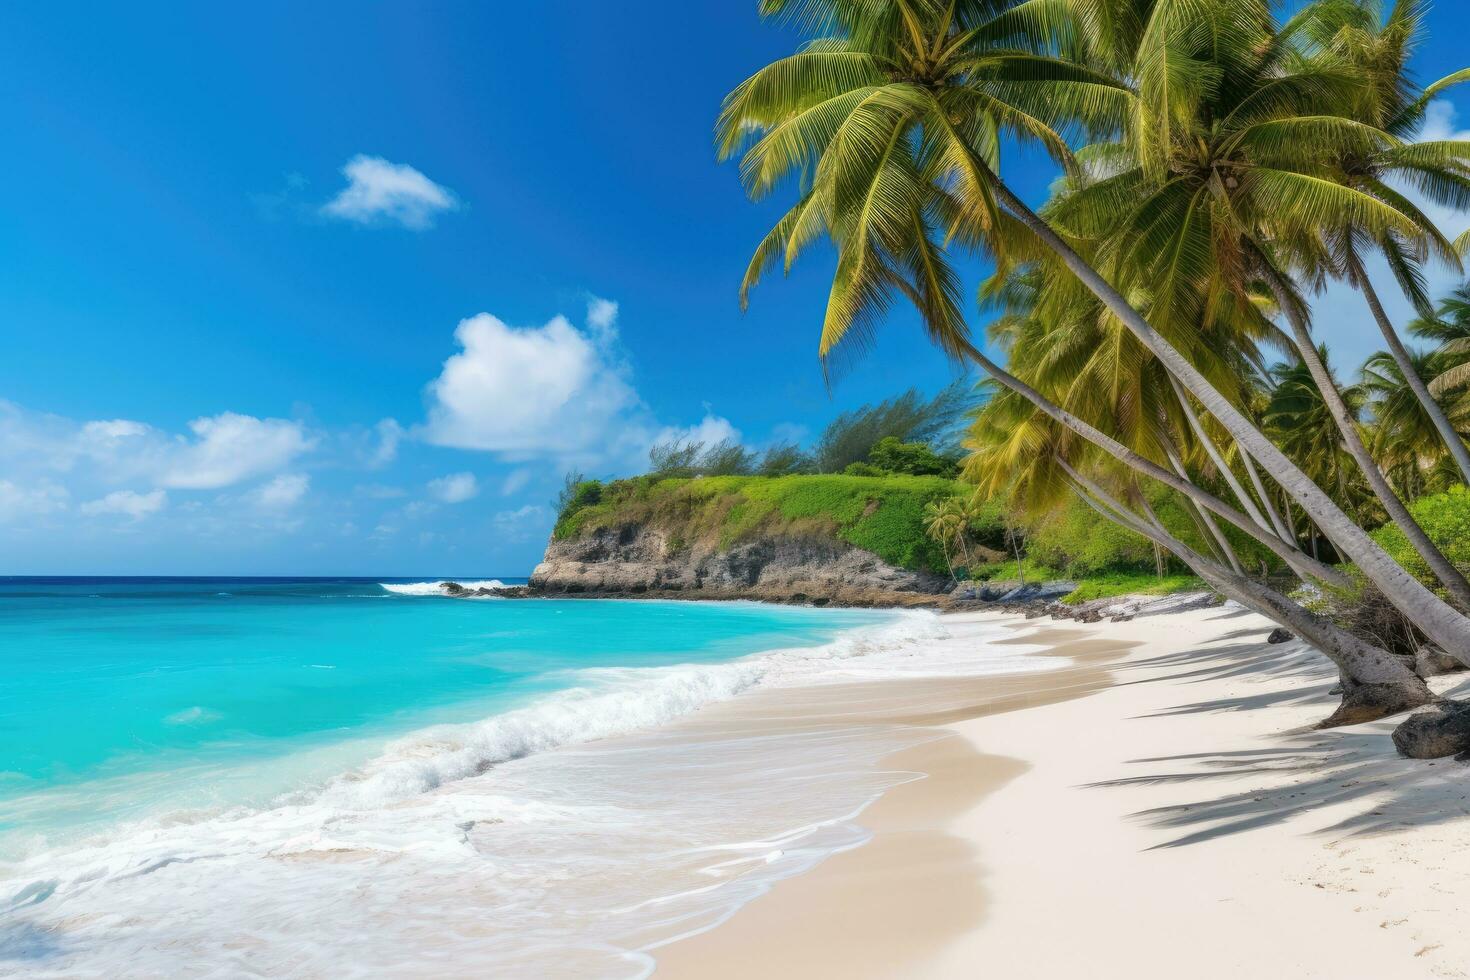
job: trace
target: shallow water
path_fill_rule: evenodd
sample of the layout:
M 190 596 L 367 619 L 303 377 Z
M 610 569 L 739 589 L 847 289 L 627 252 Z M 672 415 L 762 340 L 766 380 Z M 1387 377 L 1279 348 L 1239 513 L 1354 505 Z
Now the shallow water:
M 649 950 L 670 936 L 709 927 L 775 881 L 864 838 L 853 816 L 900 775 L 878 773 L 875 761 L 921 734 L 890 725 L 688 735 L 667 723 L 756 687 L 904 675 L 967 674 L 1027 669 L 1022 657 L 954 649 L 937 615 L 701 603 L 442 599 L 430 583 L 313 581 L 0 582 L 0 883 L 0 972 L 52 975 L 431 975 L 477 963 L 502 975 L 640 976 L 650 968 Z

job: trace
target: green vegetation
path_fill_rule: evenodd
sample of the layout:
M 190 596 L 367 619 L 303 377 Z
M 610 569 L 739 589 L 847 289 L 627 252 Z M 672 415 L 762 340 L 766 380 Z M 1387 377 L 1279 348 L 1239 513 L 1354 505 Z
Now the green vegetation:
M 1421 498 L 1410 507 L 1415 519 L 1446 556 L 1462 568 L 1470 569 L 1470 490 L 1463 486 L 1455 486 L 1446 492 Z M 1388 524 L 1375 532 L 1374 537 L 1396 560 L 1417 577 L 1426 582 L 1434 581 L 1430 570 L 1397 527 Z
M 698 542 L 727 549 L 759 536 L 833 536 L 875 554 L 892 565 L 944 574 L 949 570 L 941 547 L 924 532 L 924 510 L 930 503 L 956 497 L 968 489 L 953 481 L 935 477 L 901 476 L 792 475 L 772 478 L 751 476 L 684 478 L 640 477 L 606 483 L 583 482 L 560 513 L 553 536 L 559 540 L 609 527 L 640 524 L 662 529 L 686 546 Z
M 1428 6 L 1408 0 L 1319 0 L 1283 8 L 1266 0 L 1104 0 L 1040 5 L 1019 0 L 773 0 L 761 9 L 799 33 L 794 53 L 764 66 L 726 96 L 716 125 L 719 156 L 740 158 L 740 175 L 753 199 L 788 193 L 790 207 L 757 245 L 742 282 L 742 301 L 763 276 L 818 242 L 836 252 L 819 338 L 820 357 L 861 352 L 899 304 L 918 317 L 930 340 L 952 358 L 985 371 L 996 389 L 967 436 L 964 479 L 1020 519 L 1036 562 L 1116 576 L 1165 551 L 1220 591 L 1310 640 L 1344 673 L 1344 718 L 1391 713 L 1433 699 L 1430 690 L 1367 629 L 1322 621 L 1280 592 L 1264 572 L 1286 572 L 1339 590 L 1359 575 L 1416 634 L 1470 665 L 1470 584 L 1463 567 L 1464 524 L 1453 496 L 1405 507 L 1405 499 L 1470 483 L 1470 293 L 1451 297 L 1412 331 L 1441 345 L 1427 357 L 1406 348 L 1375 290 L 1392 281 L 1425 313 L 1424 265 L 1432 260 L 1458 266 L 1470 235 L 1452 243 L 1431 216 L 1470 205 L 1470 141 L 1417 141 L 1434 100 L 1470 78 L 1463 69 L 1421 87 L 1411 70 Z M 1330 280 L 1360 293 L 1363 327 L 1381 332 L 1388 347 L 1362 386 L 1338 383 L 1311 330 L 1312 298 Z M 1009 186 L 999 163 L 1015 143 L 1044 151 L 1059 165 L 1050 200 L 1035 210 Z M 978 343 L 967 315 L 963 274 L 979 258 L 996 270 L 979 292 L 990 322 L 988 344 Z M 965 543 L 950 513 L 929 518 L 951 556 Z M 1435 207 L 1412 203 L 1398 188 L 1408 187 Z M 1289 364 L 1272 371 L 1269 358 L 1285 350 Z M 1392 278 L 1368 273 L 1386 260 Z

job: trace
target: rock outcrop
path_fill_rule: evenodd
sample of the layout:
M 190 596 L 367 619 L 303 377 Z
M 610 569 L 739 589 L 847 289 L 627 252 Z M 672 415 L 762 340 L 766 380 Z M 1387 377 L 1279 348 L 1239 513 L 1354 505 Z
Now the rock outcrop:
M 564 540 L 552 540 L 530 579 L 531 590 L 543 595 L 584 594 L 615 596 L 679 596 L 691 598 L 744 598 L 774 601 L 848 605 L 945 605 L 952 582 L 943 576 L 895 567 L 871 553 L 829 536 L 762 536 L 725 549 L 701 544 L 686 545 L 659 528 L 633 524 L 602 528 Z

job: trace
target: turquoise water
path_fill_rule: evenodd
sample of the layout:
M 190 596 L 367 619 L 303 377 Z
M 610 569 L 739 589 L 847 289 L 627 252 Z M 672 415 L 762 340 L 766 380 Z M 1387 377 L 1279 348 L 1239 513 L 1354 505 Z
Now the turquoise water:
M 820 645 L 845 628 L 883 620 L 884 614 L 738 604 L 524 600 L 469 601 L 395 593 L 375 579 L 237 580 L 0 579 L 0 834 L 38 834 L 75 821 L 92 824 L 135 814 L 150 803 L 184 793 L 194 805 L 250 802 L 308 784 L 372 756 L 387 740 L 431 724 L 474 722 L 588 682 L 589 671 L 724 662 L 769 649 Z

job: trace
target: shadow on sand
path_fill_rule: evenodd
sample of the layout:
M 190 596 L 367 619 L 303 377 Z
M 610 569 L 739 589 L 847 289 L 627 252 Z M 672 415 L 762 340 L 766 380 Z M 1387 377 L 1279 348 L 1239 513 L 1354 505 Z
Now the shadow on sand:
M 1129 760 L 1150 773 L 1086 785 L 1093 787 L 1176 784 L 1196 786 L 1213 782 L 1230 785 L 1230 791 L 1201 800 L 1140 811 L 1132 815 L 1147 826 L 1175 835 L 1152 849 L 1180 847 L 1286 821 L 1322 808 L 1349 805 L 1349 814 L 1314 832 L 1319 836 L 1342 837 L 1441 824 L 1470 814 L 1470 766 L 1448 760 L 1429 762 L 1399 758 L 1388 737 L 1402 716 L 1343 729 L 1290 731 L 1273 737 L 1268 748 L 1168 755 Z M 1265 646 L 1266 629 L 1247 629 L 1227 634 L 1211 645 L 1116 667 L 1122 684 L 1198 683 L 1250 676 L 1264 681 L 1258 693 L 1186 703 L 1155 713 L 1151 717 L 1245 711 L 1280 705 L 1321 705 L 1324 717 L 1335 705 L 1336 668 L 1302 642 Z M 1458 675 L 1443 693 L 1451 697 L 1470 696 L 1470 676 Z M 1128 672 L 1165 670 L 1164 674 L 1128 680 Z

